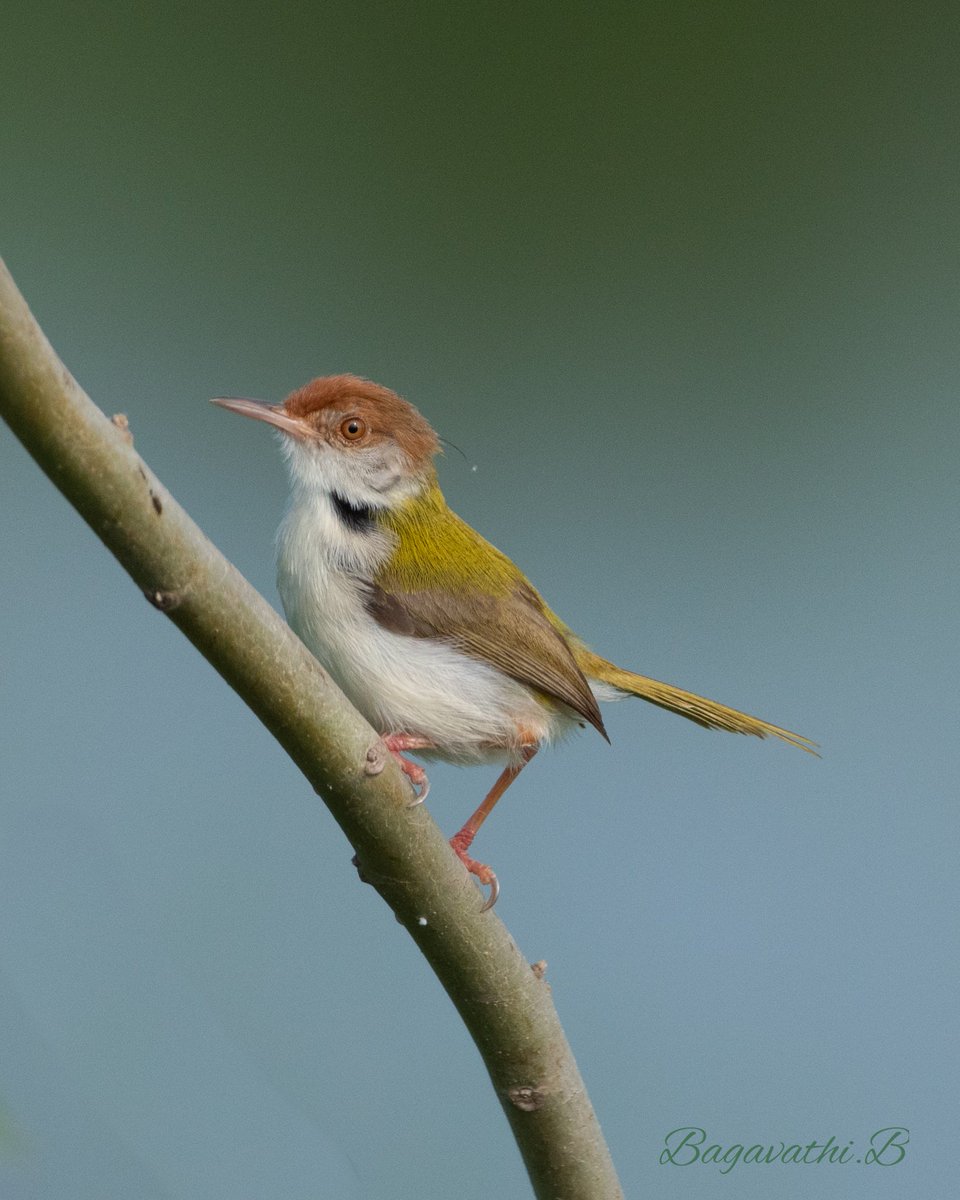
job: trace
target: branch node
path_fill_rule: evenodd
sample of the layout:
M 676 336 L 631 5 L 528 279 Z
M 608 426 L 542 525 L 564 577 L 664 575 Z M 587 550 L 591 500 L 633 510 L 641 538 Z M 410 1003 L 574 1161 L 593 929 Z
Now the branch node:
M 388 758 L 388 751 L 382 739 L 378 739 L 366 752 L 364 770 L 365 774 L 369 776 L 379 775 L 385 768 Z
M 525 1112 L 533 1112 L 541 1108 L 547 1099 L 547 1092 L 543 1087 L 535 1085 L 519 1085 L 508 1089 L 507 1094 L 508 1098 L 514 1106 Z
M 358 854 L 354 854 L 351 859 L 351 863 L 354 867 L 356 869 L 359 880 L 364 883 L 373 886 L 370 880 L 364 873 L 363 868 Z
M 184 592 L 176 590 L 144 589 L 143 595 L 152 606 L 162 612 L 167 613 L 177 608 L 182 604 L 184 597 Z
M 133 446 L 133 436 L 129 426 L 128 417 L 123 413 L 116 413 L 110 418 L 111 422 L 120 432 L 125 442 L 129 445 Z

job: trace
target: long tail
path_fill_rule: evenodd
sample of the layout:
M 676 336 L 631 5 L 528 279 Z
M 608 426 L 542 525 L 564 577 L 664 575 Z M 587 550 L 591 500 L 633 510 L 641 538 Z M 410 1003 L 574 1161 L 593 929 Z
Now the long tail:
M 805 737 L 711 700 L 664 683 L 620 668 L 581 646 L 575 645 L 574 652 L 578 665 L 588 679 L 594 679 L 678 714 L 704 727 L 761 737 L 773 736 L 810 753 L 816 755 L 816 743 Z

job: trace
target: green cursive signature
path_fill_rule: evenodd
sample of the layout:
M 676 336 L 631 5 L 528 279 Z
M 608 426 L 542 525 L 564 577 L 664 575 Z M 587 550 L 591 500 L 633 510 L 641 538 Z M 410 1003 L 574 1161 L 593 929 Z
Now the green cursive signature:
M 728 1145 L 708 1141 L 706 1130 L 699 1127 L 687 1126 L 676 1128 L 666 1135 L 659 1161 L 661 1165 L 688 1166 L 697 1163 L 717 1166 L 721 1174 L 727 1174 L 739 1164 L 772 1164 L 776 1163 L 808 1165 L 853 1163 L 886 1167 L 894 1166 L 903 1161 L 909 1141 L 909 1130 L 901 1126 L 884 1127 L 870 1135 L 867 1146 L 858 1153 L 853 1138 L 842 1146 L 832 1134 L 824 1142 L 762 1143 L 744 1144 L 736 1142 Z

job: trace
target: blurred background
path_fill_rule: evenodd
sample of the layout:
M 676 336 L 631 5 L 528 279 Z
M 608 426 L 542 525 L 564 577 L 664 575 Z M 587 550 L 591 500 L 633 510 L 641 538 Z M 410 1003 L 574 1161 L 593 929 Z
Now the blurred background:
M 529 960 L 541 959 L 630 1197 L 871 1197 L 947 1194 L 957 1107 L 957 461 L 960 430 L 958 24 L 956 5 L 692 3 L 131 5 L 7 1 L 0 55 L 0 250 L 61 357 L 104 411 L 127 413 L 138 450 L 228 557 L 276 604 L 272 540 L 287 495 L 283 467 L 268 431 L 208 406 L 210 395 L 279 398 L 314 375 L 353 370 L 400 390 L 454 444 L 440 470 L 450 504 L 519 563 L 572 628 L 616 662 L 707 694 L 818 739 L 822 762 L 785 747 L 707 732 L 639 702 L 606 710 L 612 747 L 590 731 L 537 760 L 482 831 L 482 851 L 505 887 L 498 910 Z M 525 1197 L 527 1178 L 474 1047 L 407 935 L 350 866 L 350 848 L 308 785 L 231 691 L 141 595 L 5 429 L 0 430 L 0 1189 L 3 1200 L 276 1200 Z M 661 1165 L 666 1134 L 697 1125 L 717 1144 L 849 1142 L 859 1158 L 883 1126 L 912 1131 L 899 1165 Z M 495 770 L 433 767 L 430 810 L 451 834 L 491 784 Z

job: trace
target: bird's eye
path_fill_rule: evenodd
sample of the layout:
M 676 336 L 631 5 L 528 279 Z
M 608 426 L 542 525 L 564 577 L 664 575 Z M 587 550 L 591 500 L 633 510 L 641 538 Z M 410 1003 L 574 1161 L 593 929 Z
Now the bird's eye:
M 363 420 L 357 417 L 350 417 L 341 422 L 340 428 L 340 433 L 348 441 L 357 441 L 364 437 L 367 431 L 367 425 Z

